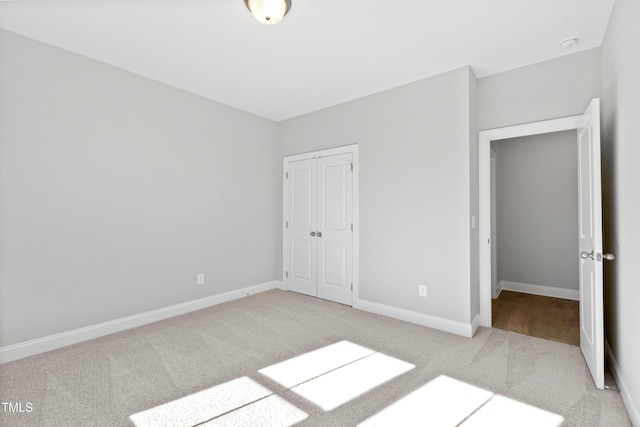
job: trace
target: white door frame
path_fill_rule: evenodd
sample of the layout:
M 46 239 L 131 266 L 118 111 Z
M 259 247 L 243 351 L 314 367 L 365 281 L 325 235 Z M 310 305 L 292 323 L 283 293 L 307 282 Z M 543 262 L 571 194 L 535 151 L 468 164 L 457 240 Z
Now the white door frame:
M 479 326 L 492 327 L 491 300 L 491 246 L 490 241 L 491 233 L 490 162 L 490 146 L 492 141 L 549 133 L 570 130 L 577 130 L 582 115 L 568 117 L 481 131 L 479 133 L 479 253 L 480 313 Z
M 282 228 L 282 276 L 284 289 L 288 290 L 286 285 L 285 276 L 287 269 L 287 236 L 286 219 L 288 196 L 286 174 L 288 170 L 288 163 L 296 161 L 341 154 L 352 153 L 353 169 L 353 224 L 354 228 L 353 233 L 353 292 L 352 305 L 354 305 L 358 299 L 359 279 L 359 148 L 358 144 L 353 144 L 344 146 L 297 154 L 283 157 L 282 190 L 283 197 Z

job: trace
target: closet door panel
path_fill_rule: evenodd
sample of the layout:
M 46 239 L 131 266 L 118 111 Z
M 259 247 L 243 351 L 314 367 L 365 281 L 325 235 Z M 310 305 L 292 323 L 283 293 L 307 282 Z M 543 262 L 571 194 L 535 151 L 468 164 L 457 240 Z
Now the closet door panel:
M 318 158 L 317 163 L 318 194 L 317 201 L 317 254 L 318 274 L 317 297 L 345 304 L 352 305 L 353 259 L 353 233 L 352 229 L 353 215 L 353 186 L 352 153 Z
M 315 236 L 317 219 L 317 171 L 315 159 L 293 162 L 289 164 L 287 183 L 287 216 L 288 220 L 287 235 L 287 263 L 288 269 L 285 281 L 289 290 L 313 296 L 317 295 L 316 285 L 317 279 L 317 241 Z

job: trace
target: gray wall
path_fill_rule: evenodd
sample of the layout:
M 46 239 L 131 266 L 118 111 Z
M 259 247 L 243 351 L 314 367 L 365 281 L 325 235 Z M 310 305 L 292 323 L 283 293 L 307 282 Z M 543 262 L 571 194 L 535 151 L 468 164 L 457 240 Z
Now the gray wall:
M 470 322 L 470 234 L 469 227 L 470 199 L 470 87 L 472 80 L 468 66 L 441 75 L 279 123 L 279 151 L 282 156 L 356 143 L 360 145 L 360 298 L 367 300 L 466 323 Z M 418 284 L 428 284 L 428 298 L 418 298 Z
M 498 142 L 496 174 L 497 179 L 496 220 L 498 247 L 498 279 L 534 285 L 578 290 L 578 218 L 577 147 L 575 130 L 503 140 Z
M 0 236 L 0 347 L 276 279 L 280 270 L 275 250 L 281 237 L 274 224 L 279 224 L 277 201 L 280 181 L 277 153 L 277 127 L 275 123 L 65 51 L 0 30 Z M 206 273 L 206 285 L 196 286 L 196 273 Z
M 600 49 L 596 48 L 486 77 L 478 80 L 477 89 L 478 93 L 477 118 L 478 129 L 483 130 L 568 116 L 582 114 L 591 100 L 600 95 Z
M 637 266 L 640 259 L 640 168 L 640 56 L 637 51 L 640 44 L 640 27 L 637 22 L 640 15 L 640 3 L 636 0 L 616 0 L 602 48 L 602 112 L 603 174 L 605 237 L 605 249 L 617 256 L 616 261 L 605 263 L 605 312 L 606 338 L 612 349 L 624 381 L 622 393 L 627 399 L 627 407 L 636 425 L 640 425 L 640 341 L 639 337 L 640 317 L 640 277 Z

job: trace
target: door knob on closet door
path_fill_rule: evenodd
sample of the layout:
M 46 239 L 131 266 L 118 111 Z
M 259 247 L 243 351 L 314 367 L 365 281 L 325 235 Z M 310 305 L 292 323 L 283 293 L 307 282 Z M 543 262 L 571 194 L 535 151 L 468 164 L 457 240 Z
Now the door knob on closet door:
M 319 232 L 317 233 L 318 237 L 322 237 L 322 232 Z
M 314 231 L 311 231 L 310 234 L 310 236 L 314 237 L 316 234 Z
M 593 252 L 594 251 L 590 252 L 591 253 L 585 251 L 580 253 L 580 257 L 583 259 L 594 259 Z

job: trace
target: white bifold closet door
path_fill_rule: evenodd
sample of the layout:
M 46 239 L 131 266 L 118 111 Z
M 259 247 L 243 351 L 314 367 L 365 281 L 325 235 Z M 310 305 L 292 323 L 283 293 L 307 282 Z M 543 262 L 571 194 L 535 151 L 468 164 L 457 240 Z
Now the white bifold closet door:
M 353 270 L 353 176 L 352 153 L 294 161 L 288 164 L 286 183 L 287 194 L 286 229 L 286 241 L 287 251 L 285 285 L 289 290 L 345 304 L 352 305 Z

